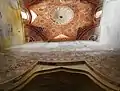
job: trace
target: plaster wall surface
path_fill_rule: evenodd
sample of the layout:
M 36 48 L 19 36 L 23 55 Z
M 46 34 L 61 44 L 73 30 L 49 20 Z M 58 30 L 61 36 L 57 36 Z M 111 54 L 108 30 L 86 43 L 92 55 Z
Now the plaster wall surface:
M 6 48 L 7 47 L 14 46 L 19 44 L 23 44 L 24 42 L 24 38 L 23 27 L 20 14 L 20 10 L 19 3 L 18 4 L 17 0 L 0 0 L 0 49 Z
M 114 48 L 120 48 L 120 19 L 119 21 L 120 13 L 120 0 L 106 0 L 105 2 L 104 0 L 103 13 L 100 26 L 101 30 L 100 39 L 100 43 L 102 44 L 106 44 Z

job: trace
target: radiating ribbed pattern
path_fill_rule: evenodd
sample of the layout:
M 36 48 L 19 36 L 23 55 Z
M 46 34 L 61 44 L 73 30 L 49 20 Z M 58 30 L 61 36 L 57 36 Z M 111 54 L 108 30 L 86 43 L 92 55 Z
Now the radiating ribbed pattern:
M 41 41 L 42 38 L 42 41 L 67 41 L 72 40 L 70 41 L 77 40 L 88 40 L 90 39 L 95 40 L 90 37 L 93 36 L 96 26 L 97 25 L 99 24 L 99 18 L 95 16 L 97 11 L 96 10 L 99 6 L 99 2 L 96 1 L 96 3 L 91 0 L 87 1 L 87 0 L 50 0 L 43 0 L 41 1 L 37 1 L 33 2 L 33 0 L 30 5 L 30 1 L 27 5 L 29 5 L 28 9 L 33 12 L 36 16 L 34 20 L 35 21 L 31 20 L 32 21 L 30 25 L 31 27 L 31 25 L 35 28 L 28 27 L 27 31 L 24 32 L 32 31 L 26 34 L 28 34 L 28 38 L 26 39 L 29 39 L 33 41 Z M 57 39 L 55 38 L 61 34 L 67 36 L 66 38 L 57 38 Z M 41 28 L 43 29 L 42 32 L 38 32 L 41 30 L 37 29 L 37 34 L 34 32 L 36 32 L 36 28 Z M 34 17 L 30 19 L 32 19 L 35 17 L 33 16 L 30 17 Z M 32 41 L 27 41 L 30 42 Z

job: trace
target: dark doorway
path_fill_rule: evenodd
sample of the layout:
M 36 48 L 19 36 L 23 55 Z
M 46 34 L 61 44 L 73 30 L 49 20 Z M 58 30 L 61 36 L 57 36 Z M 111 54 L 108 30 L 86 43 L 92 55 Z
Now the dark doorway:
M 19 91 L 106 91 L 104 90 L 94 83 L 91 79 L 84 75 L 75 73 L 74 75 L 74 73 L 62 72 L 57 72 L 53 73 L 47 74 L 37 76 L 22 89 Z

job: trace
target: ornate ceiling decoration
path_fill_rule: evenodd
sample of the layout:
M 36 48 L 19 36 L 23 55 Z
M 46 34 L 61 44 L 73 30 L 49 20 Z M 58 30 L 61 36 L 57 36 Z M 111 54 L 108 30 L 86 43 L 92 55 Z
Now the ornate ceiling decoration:
M 70 41 L 77 40 L 89 40 L 94 33 L 96 25 L 100 24 L 99 23 L 99 20 L 100 18 L 98 14 L 96 15 L 98 9 L 100 5 L 100 1 L 98 0 L 30 0 L 28 1 L 29 0 L 25 1 L 25 5 L 26 7 L 29 12 L 29 23 L 28 23 L 25 25 L 26 41 L 30 42 L 35 41 L 65 41 L 72 40 Z

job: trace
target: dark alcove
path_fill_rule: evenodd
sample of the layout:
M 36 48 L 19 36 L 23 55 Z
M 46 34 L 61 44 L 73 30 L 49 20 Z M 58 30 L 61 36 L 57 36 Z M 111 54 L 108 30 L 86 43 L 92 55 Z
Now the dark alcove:
M 106 91 L 104 90 L 97 85 L 88 77 L 86 75 L 74 73 L 62 72 L 55 72 L 53 73 L 52 73 L 41 75 L 36 76 L 33 80 L 32 78 L 32 82 L 31 80 L 25 87 L 20 90 L 21 91 Z

